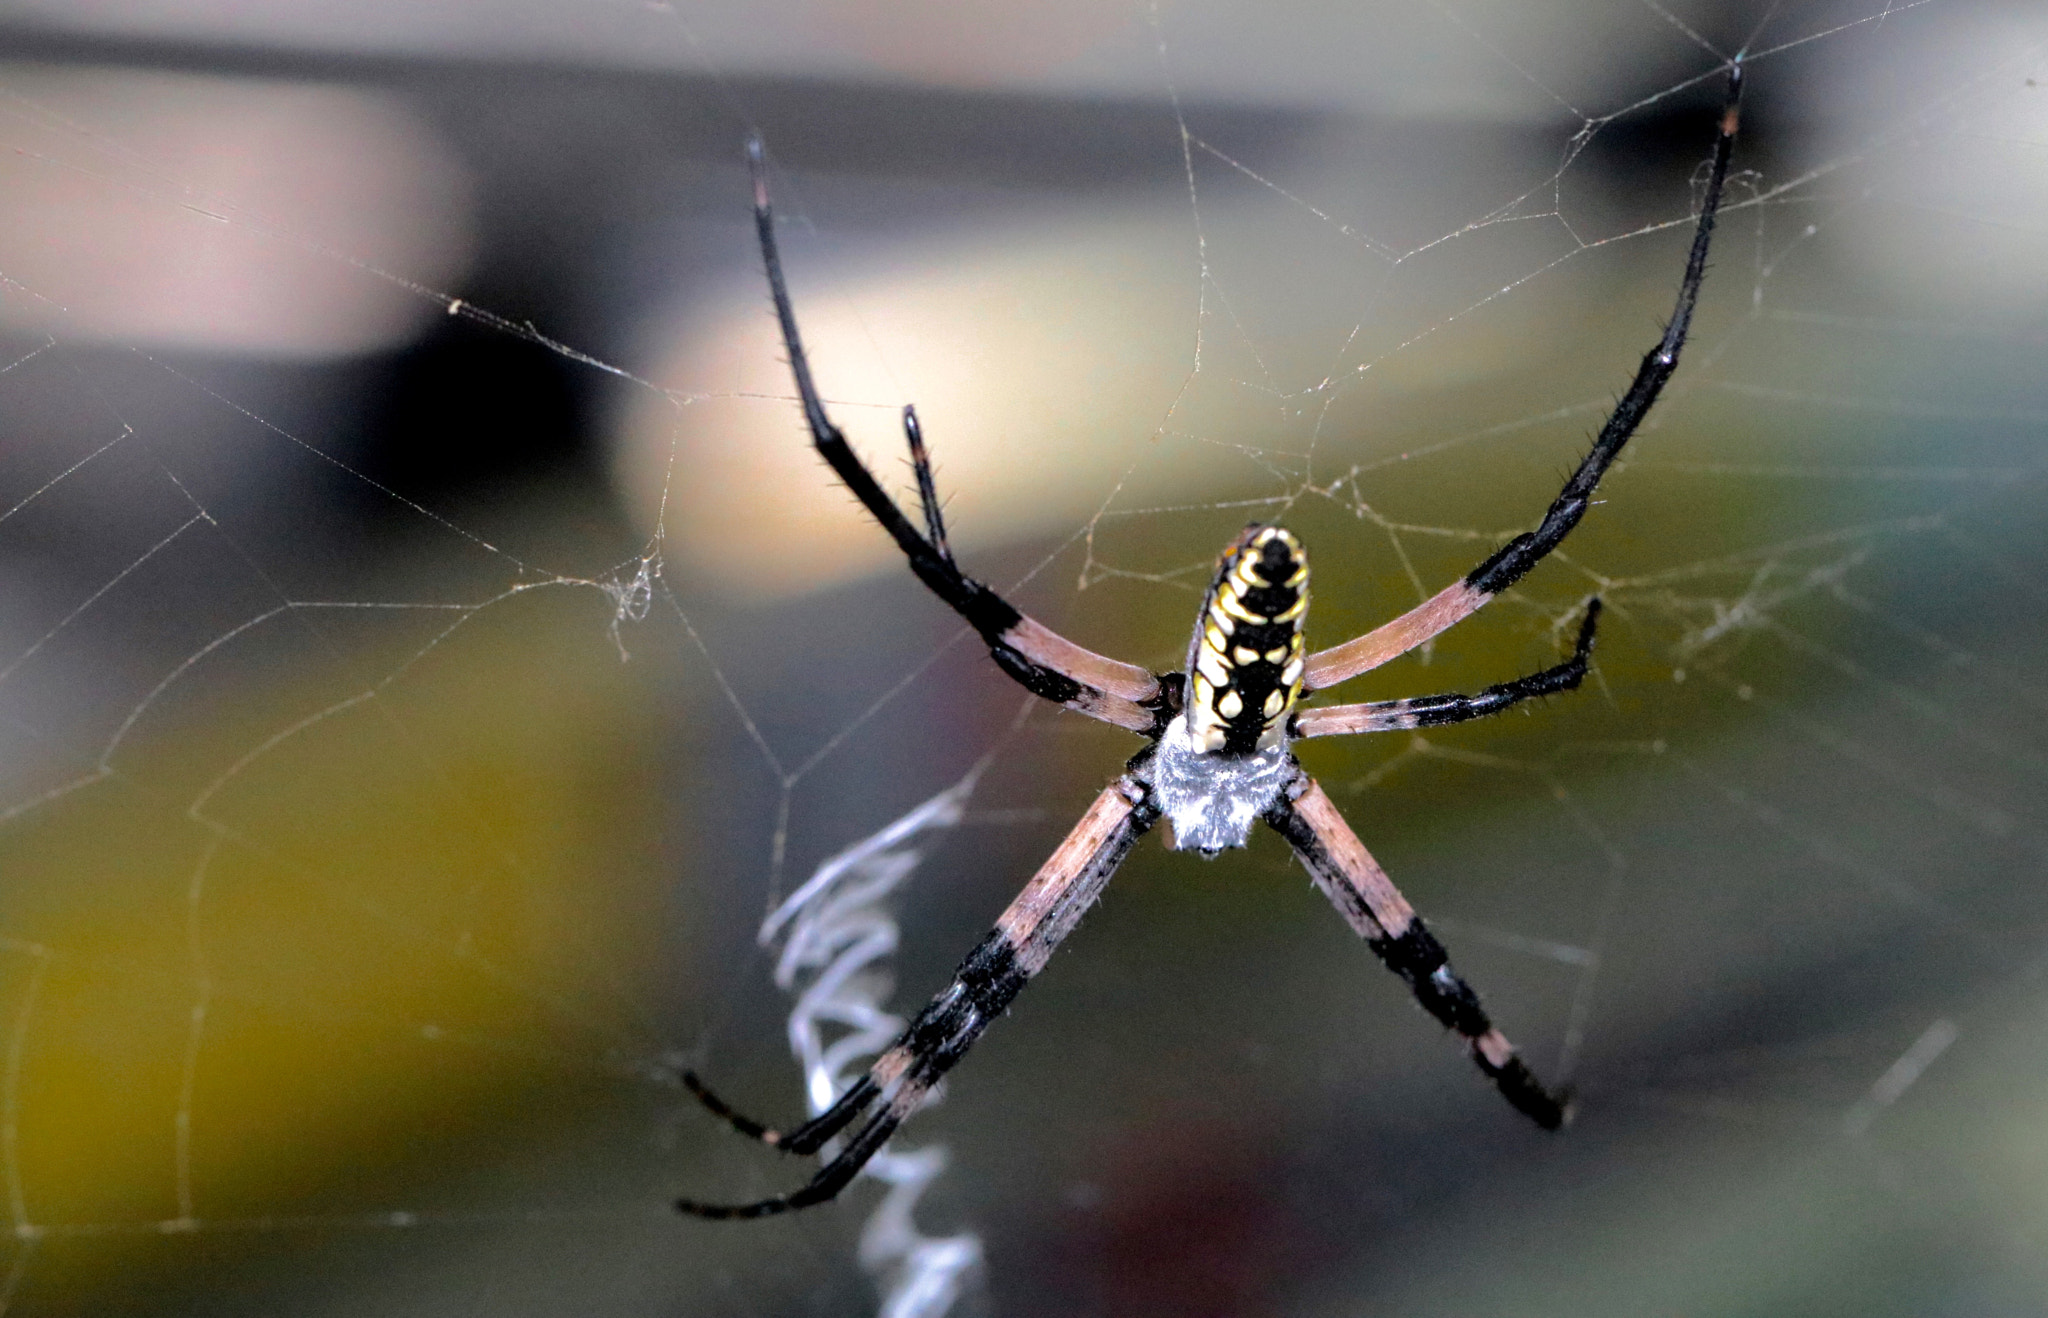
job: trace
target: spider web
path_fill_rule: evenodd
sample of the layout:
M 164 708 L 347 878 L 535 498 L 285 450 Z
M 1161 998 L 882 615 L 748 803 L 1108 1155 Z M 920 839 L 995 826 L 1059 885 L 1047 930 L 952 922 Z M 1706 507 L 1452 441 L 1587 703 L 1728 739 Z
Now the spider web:
M 870 1201 L 744 1228 L 678 1221 L 669 1199 L 773 1194 L 806 1172 L 717 1128 L 674 1083 L 691 1064 L 771 1121 L 802 1105 L 761 922 L 819 866 L 979 772 L 893 908 L 901 935 L 876 1000 L 914 1011 L 1134 747 L 1115 730 L 1026 709 L 806 456 L 751 248 L 737 143 L 765 131 L 797 302 L 828 397 L 875 469 L 900 487 L 895 409 L 919 403 L 968 568 L 1084 645 L 1173 668 L 1216 550 L 1248 519 L 1285 518 L 1315 556 L 1314 640 L 1329 644 L 1409 607 L 1536 519 L 1670 309 L 1727 54 L 1747 50 L 1753 94 L 1698 322 L 1676 380 L 1562 552 L 1477 619 L 1344 691 L 1349 700 L 1475 689 L 1556 662 L 1591 595 L 1606 601 L 1595 675 L 1578 694 L 1465 727 L 1305 744 L 1299 750 L 1542 1075 L 1576 1085 L 1582 1116 L 1562 1139 L 1523 1129 L 1311 892 L 1274 838 L 1209 865 L 1149 847 L 910 1135 L 951 1155 L 916 1210 L 927 1230 L 978 1232 L 986 1265 L 958 1313 L 2033 1312 L 2046 1286 L 2035 1124 L 2044 935 L 2042 465 L 2048 30 L 1990 5 L 1840 3 L 1705 17 L 1650 3 L 1554 13 L 1452 4 L 1330 15 L 1219 8 L 936 18 L 964 92 L 887 88 L 945 52 L 884 23 L 808 14 L 789 83 L 759 22 L 656 6 L 522 39 L 588 68 L 230 58 L 198 19 L 191 47 L 65 35 L 0 80 L 15 197 L 78 184 L 76 210 L 18 208 L 0 238 L 0 706 L 8 741 L 0 797 L 0 1160 L 13 1234 L 0 1299 L 13 1312 L 869 1312 L 856 1246 Z M 352 229 L 337 208 L 281 209 L 161 135 L 171 110 L 282 87 L 297 119 L 383 132 L 419 179 L 381 194 L 394 226 Z M 578 243 L 577 297 L 463 256 L 465 215 L 495 217 L 534 252 Z M 426 424 L 388 407 L 423 359 L 465 388 Z M 583 462 L 510 450 L 557 421 L 604 439 Z M 185 224 L 215 248 L 145 242 Z M 155 65 L 142 84 L 88 65 Z

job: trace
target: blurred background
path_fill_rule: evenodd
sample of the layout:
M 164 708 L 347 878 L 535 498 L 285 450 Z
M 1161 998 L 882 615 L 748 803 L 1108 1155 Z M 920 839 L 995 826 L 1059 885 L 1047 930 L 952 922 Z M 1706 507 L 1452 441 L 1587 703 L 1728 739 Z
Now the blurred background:
M 1483 723 L 1299 749 L 1540 1072 L 1577 1086 L 1578 1123 L 1547 1137 L 1508 1110 L 1307 885 L 1275 837 L 1208 864 L 1150 845 L 908 1137 L 952 1152 L 918 1219 L 983 1243 L 960 1314 L 2035 1314 L 2048 1307 L 2048 681 L 2048 462 L 2048 18 L 2021 3 L 1233 3 L 432 3 L 10 3 L 0 26 L 0 1166 L 9 1222 L 0 1303 L 18 1314 L 851 1314 L 880 1303 L 854 1247 L 876 1193 L 761 1224 L 682 1221 L 668 1201 L 773 1194 L 807 1174 L 718 1126 L 674 1082 L 688 1064 L 771 1122 L 801 1110 L 760 919 L 824 860 L 994 759 L 902 901 L 895 1005 L 931 994 L 1137 743 L 1019 699 L 809 453 L 754 251 L 741 143 L 765 137 L 793 291 L 825 394 L 874 469 L 901 487 L 898 408 L 918 403 L 967 568 L 1084 645 L 1175 668 L 1216 551 L 1248 520 L 1286 519 L 1317 564 L 1311 641 L 1331 645 L 1414 604 L 1536 520 L 1670 312 L 1729 54 L 1748 51 L 1750 96 L 1701 311 L 1677 379 L 1565 549 L 1484 615 L 1343 691 L 1346 700 L 1474 689 L 1556 662 L 1591 594 L 1607 601 L 1594 677 L 1578 692 Z

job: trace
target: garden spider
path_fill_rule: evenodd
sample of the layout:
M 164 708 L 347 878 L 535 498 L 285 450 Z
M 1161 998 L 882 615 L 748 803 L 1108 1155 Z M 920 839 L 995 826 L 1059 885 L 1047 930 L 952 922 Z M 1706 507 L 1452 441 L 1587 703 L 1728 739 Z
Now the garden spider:
M 1310 654 L 1303 643 L 1309 571 L 1301 542 L 1280 527 L 1252 525 L 1227 547 L 1204 600 L 1182 673 L 1158 674 L 1090 652 L 1051 631 L 960 570 L 949 548 L 930 464 L 913 408 L 902 412 L 926 529 L 920 533 L 857 457 L 830 418 L 814 385 L 779 260 L 760 142 L 749 144 L 757 234 L 788 358 L 817 451 L 905 553 L 916 576 L 981 634 L 998 666 L 1038 697 L 1142 735 L 1148 743 L 1102 793 L 940 992 L 859 1080 L 817 1117 L 784 1132 L 738 1114 L 688 1071 L 682 1082 L 706 1107 L 742 1133 L 790 1154 L 814 1154 L 868 1113 L 810 1181 L 791 1193 L 733 1206 L 678 1199 L 678 1210 L 706 1218 L 753 1218 L 806 1207 L 835 1198 L 1047 962 L 1145 831 L 1163 821 L 1168 846 L 1209 856 L 1245 844 L 1256 820 L 1283 835 L 1324 895 L 1432 1016 L 1464 1040 L 1475 1063 L 1513 1106 L 1545 1129 L 1558 1130 L 1570 1116 L 1565 1096 L 1545 1089 L 1449 964 L 1446 953 L 1288 747 L 1300 738 L 1426 727 L 1483 717 L 1531 697 L 1577 688 L 1586 671 L 1601 603 L 1590 600 L 1568 661 L 1479 692 L 1303 709 L 1301 698 L 1377 667 L 1440 634 L 1519 580 L 1559 543 L 1585 513 L 1599 479 L 1643 420 L 1675 368 L 1697 300 L 1737 127 L 1742 69 L 1732 64 L 1713 158 L 1674 312 L 1586 455 L 1534 532 L 1515 537 L 1460 580 L 1410 611 L 1356 639 Z

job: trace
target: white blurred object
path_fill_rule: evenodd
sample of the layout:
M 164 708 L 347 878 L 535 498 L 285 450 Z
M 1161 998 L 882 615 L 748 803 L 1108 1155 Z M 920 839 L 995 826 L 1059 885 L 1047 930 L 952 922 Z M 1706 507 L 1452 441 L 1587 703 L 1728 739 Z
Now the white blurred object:
M 915 402 L 929 442 L 956 547 L 966 552 L 1085 521 L 1124 468 L 1144 459 L 1188 374 L 1199 287 L 1185 228 L 1170 234 L 1131 224 L 1094 226 L 1072 216 L 1072 224 L 934 243 L 929 235 L 914 249 L 871 251 L 821 268 L 808 242 L 786 255 L 807 353 L 832 415 L 886 487 L 901 494 L 904 454 L 899 407 Z M 681 408 L 660 395 L 636 398 L 614 441 L 614 475 L 645 526 L 663 516 L 673 555 L 706 567 L 698 576 L 749 598 L 794 593 L 892 567 L 901 555 L 842 488 L 808 442 L 780 339 L 756 270 L 749 268 L 726 294 L 692 310 L 652 369 L 653 378 L 699 396 Z M 1176 333 L 1135 332 L 1165 314 L 1185 328 Z
M 465 172 L 425 125 L 389 97 L 338 87 L 115 70 L 11 66 L 0 71 L 0 303 L 0 326 L 65 342 L 91 341 L 174 348 L 268 360 L 316 360 L 390 349 L 414 338 L 445 305 L 418 290 L 445 290 L 458 281 L 472 256 L 471 186 Z
M 797 997 L 787 1025 L 792 1053 L 803 1067 L 809 1113 L 821 1114 L 905 1028 L 906 1022 L 882 1006 L 891 984 L 886 964 L 898 946 L 898 930 L 889 903 L 924 857 L 915 843 L 920 835 L 957 826 L 984 765 L 977 765 L 967 776 L 875 834 L 828 859 L 766 919 L 758 936 L 762 947 L 778 948 L 775 983 Z M 862 1231 L 858 1254 L 863 1267 L 884 1280 L 881 1318 L 939 1318 L 951 1308 L 967 1276 L 983 1260 L 980 1240 L 970 1232 L 944 1238 L 925 1236 L 912 1215 L 921 1192 L 947 1165 L 943 1146 L 904 1151 L 891 1143 L 869 1161 L 861 1173 L 890 1187 Z
M 1824 74 L 1794 87 L 1806 95 L 1795 123 L 1826 126 L 1817 135 L 1822 161 L 1809 194 L 1810 239 L 1829 243 L 1834 259 L 1855 266 L 1858 283 L 1922 314 L 1943 313 L 1978 319 L 2014 316 L 2035 323 L 2048 296 L 2048 13 L 2040 5 L 1980 5 L 1896 16 L 1909 38 L 1830 42 Z
M 886 488 L 909 502 L 900 406 L 914 402 L 933 458 L 953 546 L 968 558 L 994 545 L 1075 533 L 1101 511 L 1215 499 L 1223 489 L 1278 491 L 1273 471 L 1312 446 L 1328 454 L 1382 442 L 1371 432 L 1320 427 L 1331 400 L 1362 384 L 1384 398 L 1469 386 L 1568 349 L 1551 319 L 1576 318 L 1600 281 L 1547 279 L 1543 297 L 1498 297 L 1499 285 L 1473 287 L 1473 270 L 1544 271 L 1573 240 L 1553 218 L 1476 230 L 1404 259 L 1260 187 L 1200 203 L 1201 243 L 1187 201 L 1118 213 L 1047 205 L 1008 224 L 848 249 L 815 242 L 794 222 L 784 255 L 806 352 L 832 417 Z M 612 432 L 612 476 L 641 526 L 664 523 L 671 557 L 696 565 L 695 579 L 752 603 L 898 568 L 902 557 L 813 451 L 756 263 L 666 326 L 640 372 L 672 391 L 637 394 Z M 1447 174 L 1477 160 L 1445 159 Z

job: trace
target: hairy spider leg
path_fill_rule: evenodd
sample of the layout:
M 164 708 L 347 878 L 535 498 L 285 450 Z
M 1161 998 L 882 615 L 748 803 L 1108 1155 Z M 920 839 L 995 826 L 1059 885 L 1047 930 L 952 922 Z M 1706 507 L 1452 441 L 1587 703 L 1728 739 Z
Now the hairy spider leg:
M 947 545 L 934 478 L 914 410 L 905 408 L 904 421 L 928 535 L 921 535 L 858 457 L 827 412 L 813 380 L 779 256 L 762 144 L 757 137 L 748 143 L 757 236 L 780 329 L 815 449 L 904 553 L 915 576 L 980 634 L 1000 668 L 1034 695 L 1131 731 L 1154 736 L 1171 716 L 1169 695 L 1152 671 L 1088 651 L 1020 612 L 992 589 L 961 572 Z
M 1473 696 L 1456 693 L 1308 709 L 1295 715 L 1290 730 L 1293 737 L 1302 738 L 1411 729 L 1452 724 L 1495 714 L 1526 699 L 1577 689 L 1586 675 L 1602 601 L 1595 597 L 1588 602 L 1577 636 L 1573 655 L 1563 663 L 1527 676 L 1490 686 Z
M 1650 411 L 1675 369 L 1687 336 L 1706 269 L 1707 258 L 1739 123 L 1742 69 L 1739 57 L 1731 66 L 1710 171 L 1674 311 L 1658 344 L 1645 355 L 1631 384 L 1616 405 L 1587 454 L 1548 509 L 1537 530 L 1515 537 L 1460 580 L 1405 614 L 1364 635 L 1307 657 L 1304 685 L 1310 691 L 1326 688 L 1383 664 L 1434 637 L 1472 613 L 1520 579 L 1555 548 L 1583 517 L 1601 478 Z
M 1463 1038 L 1474 1061 L 1510 1104 L 1547 1130 L 1559 1130 L 1570 1118 L 1569 1097 L 1547 1091 L 1486 1014 L 1477 995 L 1450 966 L 1446 952 L 1346 822 L 1321 787 L 1304 773 L 1289 794 L 1266 815 L 1266 821 L 1290 843 L 1314 882 L 1385 965 L 1407 983 L 1417 1002 L 1443 1025 Z
M 690 1075 L 684 1081 L 708 1108 L 744 1133 L 791 1152 L 811 1153 L 871 1106 L 880 1106 L 807 1184 L 790 1193 L 743 1204 L 712 1204 L 680 1198 L 674 1206 L 683 1213 L 717 1219 L 762 1217 L 807 1207 L 835 1198 L 1011 1002 L 1073 929 L 1158 814 L 1141 785 L 1123 777 L 1104 791 L 960 967 L 950 985 L 938 994 L 848 1092 L 817 1118 L 783 1136 L 736 1113 Z
M 902 420 L 918 486 L 920 506 L 927 525 L 927 539 L 937 554 L 948 562 L 954 561 L 947 539 L 942 512 L 942 502 L 938 495 L 928 453 L 924 445 L 921 426 L 914 405 L 905 405 L 902 411 Z

